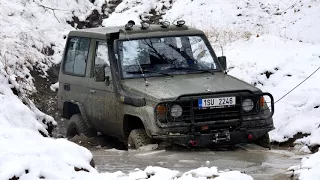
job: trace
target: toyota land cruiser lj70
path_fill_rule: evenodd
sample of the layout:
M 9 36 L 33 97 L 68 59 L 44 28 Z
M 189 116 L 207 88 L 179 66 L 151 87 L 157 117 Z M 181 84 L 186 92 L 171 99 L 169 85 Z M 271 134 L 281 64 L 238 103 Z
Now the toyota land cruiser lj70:
M 121 27 L 106 27 L 76 30 L 69 32 L 60 71 L 59 78 L 58 104 L 63 118 L 69 119 L 69 125 L 67 129 L 67 136 L 71 137 L 81 133 L 89 137 L 94 136 L 99 132 L 104 135 L 113 136 L 123 142 L 131 148 L 137 148 L 158 141 L 164 141 L 190 147 L 204 147 L 220 145 L 234 145 L 240 143 L 256 143 L 268 148 L 270 144 L 268 132 L 274 128 L 272 116 L 274 112 L 274 101 L 271 93 L 264 93 L 259 89 L 226 73 L 227 65 L 225 56 L 217 57 L 213 49 L 203 31 L 186 26 L 181 19 L 172 25 L 166 21 L 159 25 L 151 25 L 144 23 L 137 25 L 132 21 Z

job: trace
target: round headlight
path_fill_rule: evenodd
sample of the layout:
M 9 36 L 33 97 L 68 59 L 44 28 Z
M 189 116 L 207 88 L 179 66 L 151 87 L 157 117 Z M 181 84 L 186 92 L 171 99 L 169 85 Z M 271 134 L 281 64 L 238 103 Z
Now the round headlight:
M 171 107 L 171 111 L 169 112 L 171 112 L 171 116 L 176 118 L 181 116 L 183 111 L 181 106 L 179 105 L 174 105 Z
M 250 99 L 246 99 L 244 100 L 243 100 L 242 104 L 242 108 L 245 112 L 249 112 L 250 111 L 254 108 L 254 104 L 252 100 Z

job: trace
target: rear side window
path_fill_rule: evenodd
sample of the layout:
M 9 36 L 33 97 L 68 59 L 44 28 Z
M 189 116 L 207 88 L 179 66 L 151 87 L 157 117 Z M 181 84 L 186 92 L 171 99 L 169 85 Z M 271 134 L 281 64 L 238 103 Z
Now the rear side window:
M 70 38 L 67 45 L 67 50 L 64 63 L 64 72 L 70 74 L 74 75 L 83 76 L 85 75 L 86 68 L 90 43 L 90 39 L 89 38 L 85 38 L 73 37 L 75 38 Z
M 95 66 L 104 66 L 105 68 L 105 76 L 109 76 L 110 81 L 111 79 L 111 74 L 109 58 L 108 53 L 108 46 L 106 42 L 102 41 L 98 41 L 96 44 L 96 49 L 95 62 Z

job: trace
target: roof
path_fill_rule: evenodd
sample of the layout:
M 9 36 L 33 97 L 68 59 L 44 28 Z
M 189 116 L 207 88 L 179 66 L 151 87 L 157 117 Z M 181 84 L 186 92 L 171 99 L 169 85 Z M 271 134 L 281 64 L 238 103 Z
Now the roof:
M 100 39 L 105 39 L 107 34 L 113 33 L 120 32 L 120 39 L 122 33 L 127 39 L 129 35 L 130 38 L 136 38 L 150 36 L 158 36 L 169 35 L 190 34 L 203 34 L 203 32 L 197 29 L 191 28 L 184 26 L 178 27 L 174 25 L 170 25 L 170 26 L 166 28 L 162 27 L 159 25 L 151 25 L 146 29 L 141 29 L 141 26 L 135 25 L 132 30 L 125 30 L 124 26 L 116 26 L 106 27 L 92 28 L 70 31 L 69 36 L 73 36 L 88 37 Z

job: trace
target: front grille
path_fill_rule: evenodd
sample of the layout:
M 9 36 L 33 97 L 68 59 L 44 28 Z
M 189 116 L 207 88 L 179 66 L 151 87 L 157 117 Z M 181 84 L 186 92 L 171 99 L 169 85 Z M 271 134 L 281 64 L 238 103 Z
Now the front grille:
M 180 122 L 182 121 L 191 123 L 193 117 L 195 123 L 199 122 L 213 121 L 220 120 L 241 119 L 241 97 L 236 97 L 236 105 L 231 107 L 223 107 L 207 109 L 200 109 L 198 106 L 198 99 L 184 100 L 175 102 L 174 104 L 178 104 L 182 107 L 183 111 L 182 116 L 178 117 L 180 118 L 171 119 L 171 121 L 176 122 Z M 256 110 L 249 113 L 244 113 L 244 115 L 252 115 L 257 114 Z
M 194 118 L 194 122 L 202 122 L 219 120 L 238 119 L 240 118 L 241 108 L 240 104 L 237 103 L 234 107 L 213 108 L 209 109 L 199 109 L 198 104 L 198 100 L 196 99 L 197 100 L 181 101 L 176 103 L 182 107 L 183 111 L 182 116 L 178 118 L 174 119 L 171 120 L 176 121 L 192 122 L 191 121 L 191 119 Z M 236 101 L 240 103 L 240 99 L 237 98 Z
M 261 120 L 265 120 L 271 118 L 274 112 L 274 99 L 270 93 L 261 93 L 257 94 L 244 90 L 242 91 L 232 91 L 219 94 L 219 93 L 198 94 L 194 95 L 195 94 L 184 95 L 179 97 L 174 101 L 161 102 L 157 105 L 155 109 L 157 121 L 157 125 L 162 128 L 171 127 L 175 127 L 188 126 L 194 123 L 197 123 L 196 126 L 190 126 L 194 128 L 201 125 L 206 125 L 214 127 L 220 126 L 223 127 L 227 125 L 236 127 L 241 124 L 245 121 Z M 236 97 L 236 104 L 231 107 L 221 107 L 217 108 L 201 109 L 198 104 L 198 99 L 213 98 L 218 98 L 221 97 Z M 170 108 L 176 104 L 181 106 L 183 111 L 181 116 L 177 118 L 172 117 L 170 114 Z M 248 98 L 252 99 L 254 103 L 253 108 L 250 112 L 246 112 L 242 110 L 242 101 Z M 267 104 L 263 99 L 264 105 L 260 106 L 262 101 L 260 101 L 262 96 L 267 96 L 270 100 L 270 108 Z M 157 112 L 157 107 L 162 106 L 168 111 L 164 111 L 165 115 L 162 111 Z M 161 117 L 159 113 L 162 113 Z

